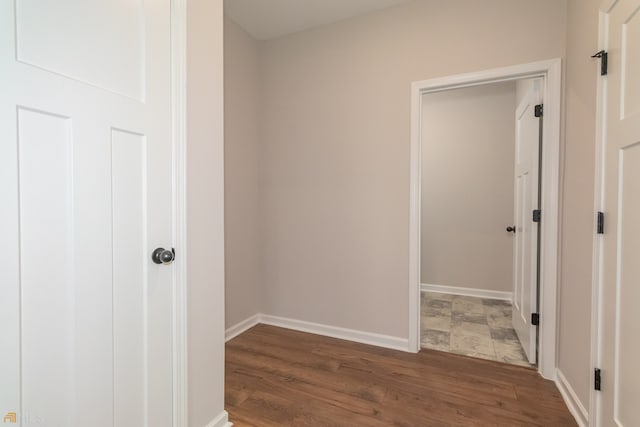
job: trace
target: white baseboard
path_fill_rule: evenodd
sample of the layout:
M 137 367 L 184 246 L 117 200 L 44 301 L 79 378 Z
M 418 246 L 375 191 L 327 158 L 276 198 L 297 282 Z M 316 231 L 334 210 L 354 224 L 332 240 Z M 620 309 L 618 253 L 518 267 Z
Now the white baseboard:
M 504 300 L 512 301 L 513 297 L 511 292 L 478 289 L 452 286 L 429 284 L 422 283 L 421 286 L 421 291 L 451 294 L 484 298 Z
M 208 423 L 205 427 L 229 427 L 233 426 L 233 423 L 229 422 L 228 418 L 228 414 L 227 412 L 223 410 L 219 415 Z
M 589 424 L 588 420 L 589 420 L 588 412 L 578 398 L 576 393 L 560 370 L 556 369 L 556 378 L 555 382 L 569 410 L 574 417 L 577 423 L 581 427 L 587 427 Z
M 228 328 L 225 332 L 225 341 L 228 341 L 259 323 L 305 332 L 372 345 L 406 352 L 409 351 L 408 346 L 408 339 L 338 327 L 310 322 L 258 313 L 239 323 Z
M 259 323 L 275 326 L 341 339 L 402 351 L 408 352 L 408 339 L 374 333 L 355 330 L 287 318 L 263 314 Z
M 225 330 L 225 342 L 230 340 L 234 338 L 257 324 L 260 323 L 261 314 L 258 313 L 230 327 Z

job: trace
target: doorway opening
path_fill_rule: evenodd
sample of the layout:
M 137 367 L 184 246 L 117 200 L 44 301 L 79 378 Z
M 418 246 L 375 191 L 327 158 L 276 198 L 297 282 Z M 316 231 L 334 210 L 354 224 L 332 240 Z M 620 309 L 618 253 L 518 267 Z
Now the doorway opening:
M 537 363 L 539 372 L 547 378 L 555 379 L 556 298 L 560 90 L 560 60 L 553 60 L 418 82 L 412 84 L 412 134 L 411 159 L 409 348 L 418 352 L 422 343 L 429 347 L 482 357 L 525 364 Z M 481 113 L 502 103 L 511 110 L 511 122 L 500 131 L 511 135 L 509 148 L 489 134 L 484 142 L 468 118 L 453 118 L 449 125 L 433 113 L 453 108 L 465 93 L 480 95 L 473 99 L 481 104 L 466 103 L 472 115 L 476 111 L 478 129 L 497 129 L 491 118 Z M 540 118 L 522 123 L 519 118 L 537 115 L 536 106 L 541 104 L 544 99 L 544 127 L 539 128 Z M 446 145 L 447 132 L 460 136 L 467 133 L 458 146 Z M 514 338 L 523 343 L 520 360 L 515 357 Z M 498 88 L 498 97 L 483 98 L 483 93 Z M 444 143 L 425 147 L 425 137 Z M 422 325 L 433 332 L 430 338 L 421 333 Z M 439 319 L 425 319 L 421 314 L 439 314 Z M 534 143 L 518 139 L 527 134 Z M 541 141 L 544 148 L 539 158 L 538 145 Z M 477 342 L 483 333 L 486 342 Z M 509 175 L 509 180 L 497 179 Z M 468 344 L 475 348 L 463 348 Z
M 542 106 L 541 79 L 523 79 L 422 94 L 421 139 L 421 347 L 529 367 L 535 365 L 537 355 L 536 328 L 531 325 L 531 313 L 537 312 L 537 224 L 531 219 L 531 211 L 539 206 L 539 153 L 542 118 L 535 106 Z

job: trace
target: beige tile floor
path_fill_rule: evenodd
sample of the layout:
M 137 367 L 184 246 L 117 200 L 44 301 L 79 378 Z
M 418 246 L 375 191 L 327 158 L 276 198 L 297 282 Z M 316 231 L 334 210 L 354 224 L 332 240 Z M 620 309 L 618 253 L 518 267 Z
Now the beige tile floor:
M 480 298 L 438 293 L 422 292 L 421 307 L 421 347 L 524 366 L 531 366 L 528 362 L 520 343 L 511 324 L 511 303 L 506 301 Z

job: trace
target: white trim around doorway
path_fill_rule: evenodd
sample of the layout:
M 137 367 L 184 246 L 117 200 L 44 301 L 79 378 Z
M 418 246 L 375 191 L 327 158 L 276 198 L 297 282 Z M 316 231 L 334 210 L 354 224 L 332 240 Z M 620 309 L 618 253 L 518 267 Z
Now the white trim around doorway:
M 544 79 L 545 126 L 543 130 L 542 187 L 541 255 L 540 264 L 540 296 L 539 357 L 538 370 L 544 378 L 556 380 L 557 290 L 559 210 L 559 180 L 561 93 L 561 59 L 543 61 L 458 75 L 413 82 L 411 88 L 411 141 L 410 164 L 409 291 L 409 351 L 416 352 L 420 350 L 420 230 L 421 166 L 420 162 L 421 146 L 421 98 L 423 94 L 499 82 L 539 77 Z
M 590 369 L 600 368 L 602 361 L 602 345 L 603 341 L 602 330 L 602 294 L 604 285 L 603 276 L 604 243 L 602 234 L 594 233 L 593 240 L 592 271 L 591 322 Z M 604 212 L 605 192 L 604 170 L 605 166 L 605 126 L 607 110 L 606 106 L 607 92 L 607 79 L 602 77 L 598 69 L 597 74 L 595 156 L 595 167 L 594 212 Z M 617 0 L 603 0 L 599 10 L 598 50 L 607 50 L 609 43 L 608 37 L 609 21 L 609 15 Z M 601 406 L 601 393 L 595 389 L 594 375 L 590 375 L 588 416 L 586 425 L 593 426 L 598 426 L 600 422 Z M 597 222 L 594 214 L 594 230 Z

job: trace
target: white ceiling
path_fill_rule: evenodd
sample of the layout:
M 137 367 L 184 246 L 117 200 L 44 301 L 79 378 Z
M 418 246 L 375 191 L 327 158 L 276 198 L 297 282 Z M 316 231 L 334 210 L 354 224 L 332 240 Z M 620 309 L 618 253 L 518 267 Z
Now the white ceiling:
M 413 0 L 225 0 L 225 13 L 255 38 L 259 40 L 265 40 L 274 38 L 364 14 L 373 11 L 401 4 Z

